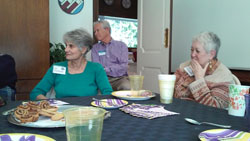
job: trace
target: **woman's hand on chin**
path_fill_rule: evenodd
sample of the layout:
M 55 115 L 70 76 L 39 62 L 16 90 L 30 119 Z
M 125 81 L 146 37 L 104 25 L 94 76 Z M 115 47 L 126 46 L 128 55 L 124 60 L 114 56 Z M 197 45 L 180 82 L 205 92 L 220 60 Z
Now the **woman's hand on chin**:
M 204 78 L 207 68 L 209 64 L 209 63 L 206 64 L 204 68 L 202 68 L 202 67 L 196 60 L 192 59 L 191 63 L 191 67 L 194 74 L 196 80 L 203 78 Z

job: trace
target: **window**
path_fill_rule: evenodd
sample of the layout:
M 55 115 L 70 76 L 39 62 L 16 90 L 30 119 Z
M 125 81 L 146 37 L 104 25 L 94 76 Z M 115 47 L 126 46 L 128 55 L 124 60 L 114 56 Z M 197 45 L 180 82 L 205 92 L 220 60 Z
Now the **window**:
M 104 16 L 99 16 L 99 20 L 104 20 L 108 21 L 111 27 L 111 35 L 113 39 L 117 40 L 122 41 L 130 48 L 137 48 L 137 28 L 138 24 L 137 19 L 122 18 L 118 17 Z

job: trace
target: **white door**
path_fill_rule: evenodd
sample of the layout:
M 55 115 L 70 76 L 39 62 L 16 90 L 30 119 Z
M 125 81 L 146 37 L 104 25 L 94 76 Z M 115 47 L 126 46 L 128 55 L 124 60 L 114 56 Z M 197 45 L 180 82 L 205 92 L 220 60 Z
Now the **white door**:
M 158 74 L 163 73 L 168 73 L 169 69 L 169 47 L 165 48 L 165 29 L 170 27 L 170 0 L 139 0 L 138 3 L 138 43 L 137 54 L 138 58 L 137 63 L 137 73 L 144 75 L 144 83 L 143 88 L 154 92 L 159 93 L 158 78 Z

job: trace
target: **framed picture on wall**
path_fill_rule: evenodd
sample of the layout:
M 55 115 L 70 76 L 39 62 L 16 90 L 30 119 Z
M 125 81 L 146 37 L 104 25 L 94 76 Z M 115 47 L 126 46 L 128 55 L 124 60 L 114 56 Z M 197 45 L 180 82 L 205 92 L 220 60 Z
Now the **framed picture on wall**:
M 84 5 L 84 0 L 58 0 L 59 5 L 62 10 L 68 14 L 73 14 L 71 15 L 78 14 L 83 9 Z
M 106 5 L 111 6 L 114 2 L 114 0 L 104 0 L 105 4 L 108 4 Z
M 132 4 L 131 0 L 122 0 L 122 7 L 126 9 L 130 8 Z

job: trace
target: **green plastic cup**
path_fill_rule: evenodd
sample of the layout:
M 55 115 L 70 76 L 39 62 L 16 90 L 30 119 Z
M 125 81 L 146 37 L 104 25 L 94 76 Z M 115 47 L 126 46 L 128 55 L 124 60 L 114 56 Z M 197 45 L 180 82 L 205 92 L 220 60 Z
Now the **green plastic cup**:
M 67 140 L 70 141 L 100 141 L 102 132 L 103 124 L 104 117 L 106 110 L 100 108 L 85 106 L 81 106 L 83 107 L 77 107 L 68 109 L 64 111 L 63 112 L 66 122 L 66 128 Z

